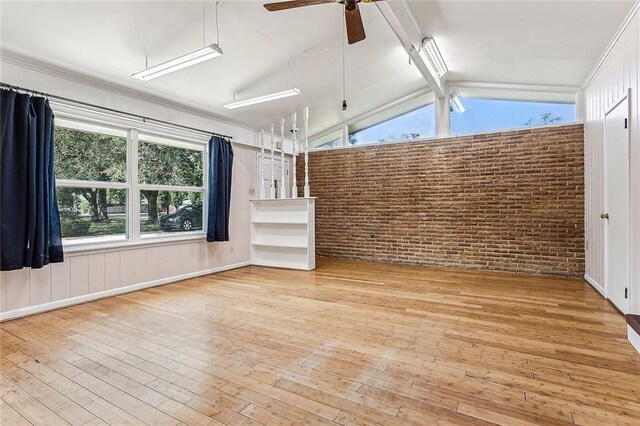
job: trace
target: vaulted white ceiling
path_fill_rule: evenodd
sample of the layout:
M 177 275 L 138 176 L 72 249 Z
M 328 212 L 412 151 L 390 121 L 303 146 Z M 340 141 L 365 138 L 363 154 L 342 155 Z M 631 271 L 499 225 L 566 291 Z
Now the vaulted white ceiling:
M 3 50 L 22 55 L 133 90 L 151 94 L 259 129 L 306 105 L 312 108 L 312 133 L 321 131 L 426 87 L 426 82 L 408 60 L 406 53 L 374 3 L 361 5 L 367 36 L 366 41 L 346 47 L 346 59 L 348 111 L 341 111 L 343 17 L 340 5 L 329 4 L 273 13 L 266 12 L 261 2 L 224 0 L 219 5 L 220 41 L 225 56 L 148 82 L 133 81 L 131 74 L 144 68 L 147 54 L 152 65 L 202 47 L 202 7 L 207 7 L 206 44 L 215 42 L 214 3 L 194 1 L 172 2 L 140 1 L 53 1 L 33 1 L 1 2 L 1 46 Z M 576 1 L 409 1 L 410 7 L 424 35 L 435 37 L 450 69 L 447 79 L 480 82 L 577 86 L 581 84 L 631 7 L 634 1 Z M 264 94 L 296 86 L 302 88 L 301 96 L 231 111 L 221 107 L 225 102 Z

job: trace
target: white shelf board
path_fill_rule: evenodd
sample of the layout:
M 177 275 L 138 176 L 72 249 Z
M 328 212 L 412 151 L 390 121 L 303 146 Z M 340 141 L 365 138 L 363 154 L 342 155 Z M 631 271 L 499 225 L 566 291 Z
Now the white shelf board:
M 272 242 L 273 243 L 265 242 L 252 242 L 251 244 L 252 246 L 263 247 L 277 247 L 282 248 L 303 249 L 307 249 L 308 247 L 307 245 L 299 244 L 292 244 Z
M 300 270 L 310 270 L 307 264 L 305 263 L 288 262 L 278 261 L 277 262 L 271 261 L 256 260 L 252 262 L 252 265 L 267 267 L 280 268 Z
M 286 225 L 308 225 L 308 221 L 283 220 L 273 219 L 272 219 L 268 219 L 270 220 L 252 220 L 251 223 L 254 224 L 264 224 L 281 225 L 279 224 Z
M 258 198 L 253 198 L 249 200 L 251 201 L 286 201 L 305 200 L 309 200 L 316 199 L 316 197 L 299 197 L 295 198 L 266 198 L 262 199 Z

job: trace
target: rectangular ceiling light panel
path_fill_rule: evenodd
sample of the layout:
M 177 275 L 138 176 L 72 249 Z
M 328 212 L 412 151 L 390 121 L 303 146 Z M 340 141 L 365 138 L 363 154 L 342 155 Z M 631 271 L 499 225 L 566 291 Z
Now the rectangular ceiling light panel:
M 136 73 L 132 75 L 132 77 L 143 81 L 147 81 L 167 74 L 196 64 L 204 61 L 224 55 L 221 49 L 216 43 L 168 61 Z
M 444 76 L 448 70 L 448 69 L 444 61 L 435 41 L 433 38 L 427 38 L 423 43 L 419 53 L 423 60 L 430 65 L 437 75 L 439 77 Z
M 249 99 L 241 101 L 235 101 L 224 105 L 225 108 L 232 109 L 243 107 L 256 104 L 297 95 L 301 93 L 299 88 L 294 88 L 284 91 L 270 94 Z

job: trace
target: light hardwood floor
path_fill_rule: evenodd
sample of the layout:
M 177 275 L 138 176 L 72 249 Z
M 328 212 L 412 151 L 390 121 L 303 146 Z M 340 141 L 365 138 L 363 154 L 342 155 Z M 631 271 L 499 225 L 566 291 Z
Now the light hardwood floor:
M 640 424 L 640 357 L 626 340 L 624 318 L 583 281 L 574 280 L 319 259 L 317 270 L 312 273 L 248 267 L 58 310 L 1 324 L 1 425 L 10 425 L 188 424 L 196 425 L 293 424 L 393 425 L 424 424 L 598 424 L 607 425 Z

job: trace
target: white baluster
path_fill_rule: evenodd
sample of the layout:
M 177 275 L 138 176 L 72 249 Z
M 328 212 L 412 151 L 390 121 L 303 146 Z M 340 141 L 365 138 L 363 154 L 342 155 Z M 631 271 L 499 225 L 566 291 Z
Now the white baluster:
M 298 152 L 297 141 L 297 130 L 296 126 L 297 122 L 297 114 L 294 112 L 292 115 L 293 140 L 293 146 L 292 177 L 293 181 L 291 198 L 298 198 L 297 175 L 297 156 Z
M 285 165 L 285 140 L 284 136 L 285 124 L 285 119 L 283 118 L 280 122 L 281 144 L 281 177 L 280 194 L 281 194 L 280 198 L 287 198 L 287 188 L 288 186 L 286 182 Z
M 308 106 L 304 108 L 305 133 L 305 146 L 304 150 L 305 164 L 305 176 L 304 195 L 305 199 L 310 197 L 309 174 L 309 159 L 308 155 L 309 145 L 309 131 L 308 127 L 309 117 L 309 108 Z
M 260 134 L 260 146 L 261 150 L 260 155 L 260 160 L 259 164 L 260 170 L 259 196 L 260 200 L 266 198 L 265 178 L 264 171 L 264 159 L 265 155 L 264 142 L 264 129 L 261 129 Z
M 275 126 L 272 122 L 270 130 L 271 136 L 271 168 L 270 191 L 270 198 L 272 199 L 276 198 L 275 175 L 274 167 L 275 165 L 275 134 L 274 136 L 275 130 Z

